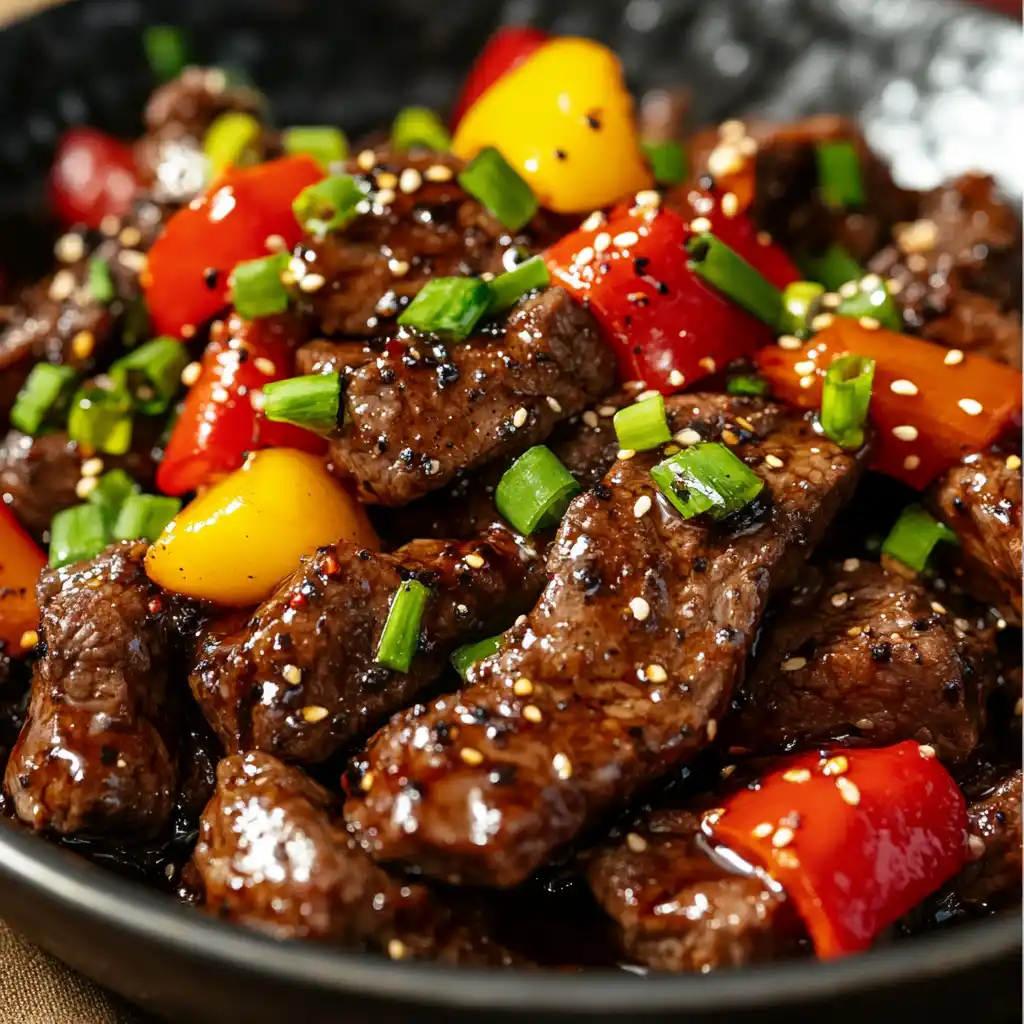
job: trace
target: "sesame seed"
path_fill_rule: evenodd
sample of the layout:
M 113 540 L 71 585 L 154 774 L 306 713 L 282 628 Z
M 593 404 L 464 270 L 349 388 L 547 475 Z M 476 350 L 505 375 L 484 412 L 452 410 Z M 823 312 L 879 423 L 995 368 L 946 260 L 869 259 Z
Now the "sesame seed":
M 180 329 L 180 334 L 183 339 L 189 340 L 195 336 L 197 329 L 194 324 L 184 324 Z
M 702 822 L 703 825 L 712 826 L 718 823 L 721 818 L 725 813 L 725 808 L 713 808 L 703 813 Z
M 845 283 L 839 288 L 838 293 L 841 298 L 852 298 L 857 295 L 860 290 L 860 283 L 854 279 Z
M 807 663 L 807 659 L 803 657 L 793 657 L 782 662 L 780 667 L 784 671 L 789 672 L 798 671 L 804 668 Z
M 871 719 L 863 718 L 854 723 L 857 728 L 863 731 L 870 731 L 874 729 L 874 723 Z
M 798 784 L 806 782 L 810 780 L 811 774 L 809 770 L 804 768 L 786 770 L 782 777 L 784 781 Z
M 762 230 L 757 232 L 756 239 L 759 244 L 763 246 L 768 246 L 772 244 L 773 240 L 770 233 Z
M 842 563 L 842 567 L 845 572 L 853 572 L 859 569 L 860 565 L 860 560 L 857 558 L 848 558 Z
M 681 450 L 679 446 L 675 444 L 666 444 L 663 449 L 663 454 L 668 457 L 677 453 Z
M 430 166 L 424 173 L 425 179 L 432 182 L 446 182 L 451 180 L 453 176 L 452 169 L 444 165 L 438 164 Z
M 608 249 L 611 243 L 611 235 L 606 232 L 601 232 L 594 238 L 594 249 L 596 253 L 601 253 Z
M 574 262 L 577 267 L 582 267 L 587 265 L 594 259 L 595 255 L 593 247 L 589 246 L 584 246 L 575 256 Z
M 846 776 L 836 779 L 836 785 L 841 797 L 845 803 L 851 806 L 857 806 L 860 801 L 860 791 L 856 784 Z
M 968 848 L 970 855 L 973 860 L 978 860 L 983 856 L 986 850 L 986 844 L 983 838 L 971 833 L 968 837 Z
M 525 677 L 519 677 L 515 682 L 513 686 L 514 693 L 519 696 L 530 696 L 534 691 L 534 685 L 531 680 Z
M 921 460 L 919 456 L 915 455 L 908 455 L 903 462 L 903 466 L 906 470 L 911 471 L 915 470 L 920 466 Z
M 970 416 L 975 416 L 980 415 L 983 411 L 983 405 L 975 399 L 969 398 L 963 398 L 958 401 L 958 405 L 963 412 Z
M 930 601 L 930 607 L 935 614 L 942 615 L 947 613 L 946 607 L 937 601 Z
M 762 822 L 756 826 L 751 830 L 751 834 L 756 838 L 765 838 L 774 833 L 775 827 L 769 822 Z
M 367 771 L 360 781 L 359 787 L 361 791 L 368 792 L 372 789 L 375 777 L 373 771 Z
M 737 119 L 730 119 L 721 123 L 718 130 L 720 137 L 724 139 L 732 139 L 737 141 L 746 136 L 746 127 L 744 121 Z
M 581 230 L 588 232 L 595 231 L 605 222 L 605 217 L 603 211 L 597 210 L 591 213 L 581 224 Z M 642 195 L 647 193 L 638 193 L 636 197 L 637 202 L 639 203 Z M 652 195 L 658 195 L 655 191 Z
M 946 352 L 943 361 L 945 365 L 952 366 L 962 363 L 964 359 L 964 354 L 962 350 L 955 348 L 953 348 Z
M 85 246 L 83 238 L 78 233 L 68 233 L 59 237 L 54 247 L 55 256 L 61 263 L 75 263 L 84 256 Z
M 809 389 L 814 385 L 816 377 L 812 375 L 808 375 L 800 378 L 799 385 L 802 389 Z
M 645 675 L 648 681 L 656 683 L 662 683 L 667 681 L 668 677 L 666 670 L 662 665 L 654 663 L 647 666 L 645 670 Z
M 512 420 L 513 424 L 517 429 L 522 427 L 526 424 L 528 417 L 528 413 L 526 409 L 521 407 L 514 411 Z
M 620 449 L 617 453 L 617 458 L 622 461 L 627 461 L 631 459 L 636 455 L 636 451 L 632 449 Z
M 388 261 L 388 268 L 395 277 L 402 277 L 409 272 L 410 266 L 408 261 L 393 258 Z
M 614 405 L 604 405 L 599 407 L 597 411 L 599 416 L 606 418 L 610 418 L 614 416 L 618 410 Z
M 272 360 L 261 356 L 254 359 L 254 365 L 260 372 L 266 376 L 273 376 L 277 373 L 277 369 Z
M 392 190 L 397 187 L 399 181 L 398 177 L 394 173 L 387 171 L 382 171 L 375 177 L 375 183 L 378 189 Z
M 64 269 L 55 274 L 48 291 L 49 297 L 56 302 L 62 302 L 69 298 L 74 291 L 76 286 L 76 280 L 72 271 Z
M 329 712 L 325 707 L 317 705 L 311 705 L 303 708 L 301 712 L 303 718 L 307 723 L 314 724 L 323 720 L 328 717 Z
M 932 746 L 927 744 L 919 745 L 919 752 L 922 757 L 926 759 L 931 759 L 936 757 L 936 749 Z
M 95 346 L 95 338 L 92 332 L 86 330 L 82 330 L 75 334 L 72 340 L 72 351 L 74 356 L 78 359 L 84 360 L 91 356 Z
M 773 454 L 769 454 L 765 456 L 765 463 L 769 466 L 776 469 L 784 467 L 784 460 Z
M 835 319 L 833 314 L 829 313 L 822 313 L 815 316 L 811 322 L 811 326 L 814 331 L 821 331 L 826 329 L 832 325 Z
M 831 596 L 830 601 L 833 607 L 840 608 L 844 607 L 848 603 L 849 595 L 845 592 L 839 592 Z
M 722 779 L 727 778 L 735 772 L 737 765 L 726 765 L 721 769 L 719 774 Z
M 717 368 L 716 360 L 709 356 L 705 356 L 698 361 L 698 365 L 709 373 L 715 373 Z
M 780 866 L 791 869 L 796 869 L 801 865 L 798 856 L 791 849 L 787 848 L 777 851 L 775 854 L 776 860 Z
M 613 239 L 614 244 L 620 247 L 625 248 L 635 245 L 639 242 L 639 235 L 634 231 L 619 232 Z
M 910 396 L 917 395 L 919 388 L 910 380 L 901 378 L 893 381 L 890 385 L 890 390 L 897 395 Z
M 777 849 L 783 848 L 789 845 L 792 841 L 795 835 L 792 829 L 787 827 L 783 827 L 776 830 L 772 837 L 772 846 Z
M 650 613 L 650 605 L 643 597 L 636 597 L 630 600 L 629 605 L 630 610 L 634 618 L 639 621 L 643 621 L 647 619 Z
M 842 300 L 841 296 L 837 293 L 833 292 L 829 292 L 822 295 L 820 301 L 822 307 L 827 310 L 834 310 L 841 304 Z
M 249 392 L 250 405 L 258 412 L 262 411 L 265 405 L 265 394 L 260 390 L 253 390 Z
M 735 193 L 731 192 L 726 192 L 723 196 L 721 202 L 721 209 L 724 215 L 728 218 L 734 217 L 739 210 L 739 200 Z
M 812 360 L 808 359 L 795 363 L 793 368 L 796 373 L 801 376 L 814 373 L 816 369 L 816 363 Z
M 30 629 L 22 632 L 20 639 L 20 646 L 23 650 L 27 650 L 36 646 L 39 642 L 40 636 L 37 630 Z
M 894 229 L 894 234 L 899 248 L 906 253 L 919 253 L 931 250 L 938 241 L 938 228 L 935 222 L 929 219 L 920 219 L 912 222 L 898 225 Z
M 691 446 L 700 443 L 702 439 L 700 434 L 692 428 L 685 428 L 673 435 L 675 441 L 682 446 Z
M 552 760 L 552 765 L 558 778 L 563 781 L 569 779 L 572 775 L 572 764 L 570 759 L 564 753 L 556 753 Z
M 546 402 L 550 409 L 557 414 L 562 412 L 562 407 L 558 401 L 552 396 L 546 396 Z
M 415 168 L 410 167 L 403 170 L 399 178 L 399 188 L 402 193 L 407 194 L 413 193 L 421 187 L 423 179 L 421 173 Z
M 718 726 L 716 719 L 709 719 L 706 728 L 706 737 L 709 742 L 714 740 L 717 734 Z
M 891 433 L 898 439 L 905 442 L 912 442 L 918 439 L 918 429 L 912 425 L 901 425 L 893 427 Z
M 478 569 L 483 567 L 485 563 L 484 558 L 479 553 L 471 552 L 464 556 L 463 561 L 472 568 Z
M 827 776 L 836 776 L 845 774 L 849 768 L 849 761 L 844 755 L 836 755 L 826 761 L 823 770 L 823 774 Z
M 85 460 L 82 464 L 80 472 L 82 477 L 97 477 L 103 472 L 104 464 L 103 458 L 93 457 Z
M 83 477 L 77 481 L 75 488 L 75 492 L 78 498 L 85 500 L 98 486 L 98 480 L 94 477 Z
M 591 410 L 587 410 L 582 415 L 582 419 L 585 425 L 591 428 L 596 428 L 598 425 L 598 417 L 596 413 Z
M 302 677 L 302 670 L 293 664 L 285 664 L 282 669 L 282 675 L 286 682 L 293 686 L 300 684 Z
M 390 188 L 381 188 L 375 193 L 374 200 L 376 205 L 383 207 L 392 205 L 396 198 L 396 192 Z
M 698 217 L 693 220 L 690 225 L 692 232 L 699 234 L 710 232 L 712 226 L 710 220 L 705 217 Z
M 739 445 L 740 439 L 730 428 L 722 429 L 721 436 L 724 441 L 731 446 Z
M 133 248 L 141 243 L 142 239 L 142 235 L 139 229 L 132 225 L 128 225 L 121 230 L 118 237 L 120 243 L 127 248 Z
M 863 316 L 859 318 L 858 322 L 861 327 L 867 330 L 877 330 L 881 327 L 881 323 L 877 318 L 869 316 Z
M 648 847 L 647 841 L 641 836 L 634 832 L 629 832 L 626 837 L 626 844 L 629 850 L 634 853 L 642 853 L 646 851 Z
M 211 400 L 215 403 L 222 404 L 228 402 L 230 396 L 227 390 L 222 387 L 215 387 L 211 392 Z
M 641 518 L 649 512 L 652 506 L 652 498 L 648 495 L 643 495 L 636 500 L 633 509 L 633 513 L 636 518 Z
M 287 243 L 283 236 L 275 233 L 267 236 L 264 243 L 267 250 L 271 252 L 284 252 L 287 248 Z
M 707 157 L 707 168 L 710 174 L 715 178 L 727 176 L 741 170 L 743 166 L 743 158 L 739 149 L 734 145 L 724 143 L 715 147 Z
M 793 351 L 798 350 L 803 347 L 803 342 L 797 337 L 793 335 L 781 335 L 777 341 L 778 345 L 785 350 Z
M 542 712 L 536 705 L 528 704 L 523 707 L 522 714 L 526 720 L 536 724 L 541 722 L 543 718 Z
M 299 289 L 305 293 L 314 293 L 323 287 L 326 283 L 326 278 L 322 275 L 315 273 L 310 273 L 305 275 L 299 280 L 298 285 Z
M 474 767 L 479 765 L 483 762 L 484 758 L 483 754 L 475 748 L 471 747 L 463 747 L 460 751 L 460 757 L 463 762 L 468 765 Z
M 669 383 L 674 387 L 680 387 L 684 385 L 686 376 L 677 369 L 673 369 L 670 373 L 668 379 Z
M 638 394 L 633 401 L 638 403 L 649 399 L 658 397 L 660 393 L 657 389 L 647 389 Z
M 864 631 L 862 626 L 857 625 L 850 627 L 847 631 L 847 635 L 851 637 L 856 637 L 861 635 Z
M 394 938 L 388 941 L 387 948 L 388 956 L 393 960 L 401 960 L 406 957 L 408 951 L 406 946 L 400 939 Z
M 1021 468 L 1022 462 L 1021 458 L 1015 454 L 1011 454 L 1006 458 L 1005 463 L 1006 468 L 1011 471 L 1015 471 Z

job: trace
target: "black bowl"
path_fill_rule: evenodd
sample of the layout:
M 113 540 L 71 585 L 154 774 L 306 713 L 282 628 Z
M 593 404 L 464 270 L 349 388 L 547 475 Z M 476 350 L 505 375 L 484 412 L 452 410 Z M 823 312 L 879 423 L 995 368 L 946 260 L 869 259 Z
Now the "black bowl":
M 90 122 L 127 136 L 137 132 L 143 102 L 153 84 L 140 49 L 143 25 L 170 21 L 186 28 L 198 61 L 241 67 L 267 92 L 280 123 L 336 122 L 353 132 L 380 125 L 404 103 L 448 104 L 469 61 L 496 22 L 508 18 L 603 38 L 617 47 L 637 88 L 690 84 L 698 121 L 751 110 L 777 118 L 830 109 L 863 116 L 871 140 L 889 155 L 905 184 L 928 185 L 973 163 L 998 175 L 1009 192 L 1020 192 L 1022 168 L 986 127 L 1011 114 L 1022 90 L 1019 30 L 1008 22 L 930 0 L 514 0 L 508 2 L 393 0 L 357 4 L 334 0 L 78 0 L 0 32 L 0 215 L 37 209 L 55 138 L 71 123 Z M 1021 1020 L 1021 930 L 1019 914 L 997 917 L 832 964 L 793 963 L 703 977 L 636 977 L 611 970 L 578 975 L 480 971 L 392 963 L 319 946 L 277 943 L 206 918 L 0 822 L 0 916 L 32 941 L 150 1011 L 191 1021 L 275 1022 L 298 1018 L 380 1022 L 406 1020 L 669 1020 L 713 1021 L 904 1020 L 908 1013 L 949 1021 L 978 1010 L 987 1024 Z

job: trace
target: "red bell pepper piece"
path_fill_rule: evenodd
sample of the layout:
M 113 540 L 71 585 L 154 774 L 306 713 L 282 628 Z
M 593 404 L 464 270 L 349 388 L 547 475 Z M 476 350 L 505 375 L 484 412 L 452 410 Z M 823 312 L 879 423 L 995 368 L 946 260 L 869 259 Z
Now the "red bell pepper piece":
M 232 313 L 226 322 L 215 324 L 202 359 L 200 373 L 187 394 L 157 472 L 157 484 L 164 493 L 178 495 L 194 491 L 241 467 L 248 452 L 267 447 L 291 447 L 319 455 L 326 451 L 326 442 L 321 437 L 293 425 L 267 421 L 254 407 L 251 396 L 268 383 L 294 375 L 294 331 L 292 322 L 278 316 L 249 322 Z
M 13 656 L 22 653 L 21 638 L 25 632 L 38 628 L 39 614 L 36 598 L 36 584 L 40 573 L 46 563 L 46 557 L 17 521 L 12 511 L 0 501 L 0 649 Z
M 304 188 L 322 179 L 325 174 L 317 162 L 306 154 L 276 160 L 252 167 L 230 169 L 206 192 L 170 218 L 165 230 L 149 252 L 148 271 L 143 277 L 149 311 L 157 333 L 189 337 L 198 326 L 218 313 L 228 303 L 229 275 L 237 263 L 267 255 L 267 239 L 277 235 L 289 249 L 299 241 L 303 233 L 292 212 L 292 201 Z
M 643 381 L 646 386 L 669 394 L 715 371 L 772 340 L 772 330 L 689 271 L 685 244 L 691 235 L 691 224 L 670 208 L 648 206 L 638 207 L 619 206 L 605 221 L 597 215 L 547 250 L 545 258 L 553 280 L 565 287 L 596 316 L 618 359 L 622 379 Z M 780 287 L 800 276 L 775 246 L 760 244 L 745 218 L 722 216 L 709 196 L 703 213 L 716 233 Z
M 97 230 L 105 216 L 112 215 L 120 217 L 128 212 L 139 183 L 131 146 L 93 128 L 76 128 L 65 133 L 59 142 L 49 177 L 49 186 L 52 203 L 59 219 L 66 227 L 79 222 Z
M 453 130 L 473 104 L 497 81 L 507 73 L 522 63 L 549 39 L 548 34 L 542 30 L 524 26 L 504 26 L 494 32 L 471 67 L 452 113 L 450 121 Z
M 891 747 L 806 754 L 784 760 L 754 788 L 742 788 L 724 802 L 724 811 L 711 813 L 706 820 L 712 838 L 763 869 L 783 886 L 806 925 L 819 958 L 832 958 L 866 949 L 877 935 L 955 874 L 967 860 L 965 798 L 930 748 L 909 740 Z
M 921 489 L 968 453 L 990 445 L 1021 416 L 1021 372 L 981 356 L 944 348 L 939 345 L 886 330 L 866 328 L 853 319 L 838 318 L 800 349 L 789 350 L 773 344 L 759 351 L 756 357 L 761 374 L 771 382 L 773 395 L 802 408 L 818 408 L 825 371 L 836 357 L 849 353 L 871 357 L 876 363 L 870 413 L 878 432 L 874 468 Z

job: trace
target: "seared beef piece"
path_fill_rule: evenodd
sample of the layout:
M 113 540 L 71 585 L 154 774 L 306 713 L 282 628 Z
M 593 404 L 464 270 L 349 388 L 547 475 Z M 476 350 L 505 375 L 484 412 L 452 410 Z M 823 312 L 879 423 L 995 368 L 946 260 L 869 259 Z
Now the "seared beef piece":
M 149 189 L 160 203 L 176 206 L 187 202 L 204 187 L 207 168 L 201 145 L 207 130 L 222 113 L 235 112 L 251 114 L 262 121 L 266 114 L 266 99 L 254 88 L 229 83 L 226 73 L 220 68 L 187 67 L 175 79 L 160 86 L 151 95 L 145 110 L 146 132 L 134 145 L 135 158 L 143 187 Z M 279 145 L 275 134 L 265 130 L 253 146 L 257 160 L 276 156 Z
M 587 878 L 597 900 L 619 927 L 622 950 L 628 960 L 655 970 L 704 973 L 715 969 L 768 961 L 796 953 L 805 933 L 793 906 L 780 889 L 758 873 L 739 874 L 716 856 L 701 833 L 702 814 L 688 810 L 658 810 L 644 817 L 639 827 L 605 844 L 588 857 Z
M 601 816 L 625 804 L 640 788 L 694 756 L 714 736 L 773 587 L 788 585 L 859 477 L 860 457 L 842 451 L 815 432 L 809 422 L 761 400 L 697 394 L 676 396 L 666 402 L 673 431 L 692 427 L 705 439 L 725 438 L 765 481 L 764 491 L 749 507 L 723 523 L 683 518 L 654 487 L 649 471 L 661 453 L 643 453 L 616 463 L 597 488 L 577 498 L 569 508 L 547 559 L 549 583 L 535 611 L 509 634 L 505 649 L 475 668 L 472 683 L 457 694 L 395 716 L 371 741 L 345 812 L 367 849 L 381 860 L 401 861 L 446 880 L 511 885 L 526 877 Z M 642 496 L 653 500 L 651 511 L 637 516 L 635 505 Z
M 408 337 L 405 354 L 385 354 L 344 374 L 345 427 L 341 436 L 331 442 L 330 456 L 335 474 L 353 483 L 362 502 L 398 506 L 447 484 L 461 472 L 512 454 L 544 441 L 557 423 L 577 413 L 612 387 L 615 375 L 614 357 L 601 340 L 595 320 L 560 288 L 551 288 L 517 306 L 503 326 L 487 330 L 464 344 L 446 346 Z
M 261 605 L 243 629 L 227 637 L 214 628 L 191 675 L 191 687 L 208 720 L 230 752 L 262 749 L 296 762 L 321 762 L 349 741 L 363 736 L 438 678 L 455 646 L 499 632 L 531 607 L 543 585 L 542 566 L 534 551 L 500 526 L 474 542 L 417 540 L 390 554 L 379 554 L 341 543 L 320 549 Z M 377 647 L 394 596 L 402 580 L 414 577 L 431 586 L 433 595 L 423 614 L 418 653 L 408 673 L 393 671 L 375 662 Z
M 90 561 L 42 573 L 37 589 L 44 652 L 34 667 L 29 713 L 7 767 L 5 783 L 19 818 L 34 828 L 69 835 L 74 833 L 155 835 L 171 816 L 177 785 L 175 711 L 169 689 L 169 648 L 162 596 L 146 575 L 142 561 L 148 546 L 136 541 L 113 545 Z
M 1020 369 L 1022 353 L 1021 317 L 1019 311 L 1001 311 L 995 300 L 961 289 L 947 300 L 945 314 L 926 323 L 919 332 L 921 336 L 946 347 L 974 353 Z
M 5 650 L 3 642 L 0 642 L 0 772 L 6 767 L 8 759 L 24 720 L 28 694 L 27 675 L 22 662 L 13 660 Z M 0 814 L 2 814 L 2 799 L 0 799 Z
M 216 793 L 203 814 L 193 862 L 205 887 L 205 905 L 212 913 L 279 938 L 319 940 L 386 953 L 394 959 L 417 958 L 458 964 L 509 965 L 513 959 L 481 930 L 440 903 L 426 887 L 393 879 L 367 858 L 347 834 L 334 796 L 299 770 L 262 753 L 229 756 L 218 764 Z
M 1019 623 L 1021 612 L 1022 550 L 1021 521 L 1021 492 L 1022 476 L 1019 458 L 990 450 L 969 455 L 933 485 L 930 500 L 936 511 L 957 534 L 960 541 L 964 572 L 960 582 L 968 592 L 973 592 L 981 601 L 996 600 L 1008 620 Z
M 729 743 L 759 754 L 810 748 L 836 740 L 848 745 L 887 746 L 909 738 L 935 746 L 944 762 L 962 763 L 977 744 L 984 722 L 985 692 L 994 651 L 991 642 L 955 623 L 918 583 L 872 563 L 852 561 L 828 568 L 816 586 L 805 590 L 772 625 L 767 635 L 761 639 L 754 665 L 733 699 L 735 713 L 726 726 Z
M 864 261 L 888 241 L 892 225 L 913 216 L 914 195 L 894 185 L 888 167 L 870 150 L 855 123 L 840 116 L 822 115 L 795 122 L 777 123 L 753 121 L 745 124 L 745 135 L 727 136 L 714 127 L 699 133 L 690 144 L 692 182 L 697 185 L 724 156 L 750 146 L 749 137 L 756 146 L 754 199 L 751 210 L 755 224 L 791 253 L 819 253 L 835 242 L 843 246 L 857 260 Z M 833 210 L 824 204 L 818 191 L 817 144 L 836 141 L 851 142 L 859 153 L 865 188 L 865 205 L 852 210 Z M 678 191 L 677 202 L 685 203 L 685 191 Z
M 922 195 L 906 222 L 894 226 L 894 241 L 872 257 L 869 269 L 900 284 L 898 298 L 907 328 L 919 330 L 954 307 L 962 291 L 991 298 L 1001 310 L 1020 310 L 1021 301 L 1021 226 L 1016 210 L 1000 199 L 994 178 L 969 174 Z
M 301 303 L 311 313 L 318 330 L 328 335 L 379 337 L 394 332 L 397 316 L 431 277 L 497 275 L 512 268 L 524 252 L 537 252 L 569 230 L 559 219 L 540 213 L 528 227 L 514 236 L 459 185 L 456 179 L 464 164 L 453 156 L 419 151 L 406 154 L 377 154 L 375 167 L 366 171 L 362 155 L 346 168 L 368 191 L 368 212 L 320 240 L 308 239 L 296 250 L 307 269 L 299 283 Z M 319 277 L 325 283 L 313 288 Z

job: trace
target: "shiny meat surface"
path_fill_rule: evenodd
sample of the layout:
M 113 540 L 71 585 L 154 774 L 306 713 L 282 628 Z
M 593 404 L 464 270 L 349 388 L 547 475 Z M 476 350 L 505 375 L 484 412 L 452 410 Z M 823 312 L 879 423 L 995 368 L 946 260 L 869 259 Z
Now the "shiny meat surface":
M 43 572 L 37 590 L 41 614 L 41 636 L 45 649 L 34 668 L 29 713 L 7 767 L 5 784 L 18 817 L 33 828 L 67 835 L 75 833 L 156 835 L 170 817 L 177 788 L 175 717 L 169 690 L 170 654 L 162 596 L 144 573 L 142 561 L 148 547 L 143 543 L 122 542 L 111 546 L 91 561 Z
M 994 300 L 971 292 L 961 291 L 949 298 L 944 315 L 928 321 L 919 332 L 921 336 L 946 347 L 974 353 L 1020 369 L 1022 360 L 1022 333 L 1020 312 L 1016 310 L 1002 311 Z
M 494 634 L 531 607 L 543 585 L 542 565 L 534 550 L 500 526 L 473 542 L 417 540 L 390 554 L 379 554 L 341 543 L 321 549 L 277 589 L 239 632 L 223 637 L 214 626 L 191 673 L 191 687 L 208 720 L 230 752 L 261 749 L 293 761 L 321 762 L 346 743 L 364 736 L 441 675 L 455 646 Z M 391 670 L 373 660 L 392 600 L 403 578 L 416 578 L 432 587 L 432 596 L 423 615 L 418 653 L 407 674 Z
M 342 435 L 331 443 L 330 457 L 335 474 L 353 483 L 362 502 L 400 505 L 446 485 L 458 474 L 498 458 L 513 455 L 545 440 L 557 423 L 577 413 L 612 388 L 615 378 L 614 358 L 599 336 L 596 321 L 560 288 L 551 288 L 513 309 L 505 325 L 479 334 L 465 343 L 446 346 L 406 336 L 404 354 L 385 354 L 345 373 L 345 426 Z
M 269 755 L 256 752 L 226 758 L 218 764 L 216 793 L 203 813 L 193 862 L 204 885 L 206 908 L 214 914 L 280 938 L 324 940 L 350 947 L 384 951 L 394 959 L 419 958 L 446 962 L 506 965 L 512 960 L 478 925 L 470 928 L 432 896 L 425 886 L 397 881 L 374 864 L 345 832 L 336 797 L 297 769 L 286 765 Z
M 795 953 L 805 931 L 781 888 L 759 873 L 740 874 L 715 855 L 701 834 L 701 813 L 674 809 L 652 812 L 626 834 L 611 840 L 587 857 L 587 878 L 595 898 L 618 926 L 623 955 L 635 963 L 660 971 L 707 973 L 712 970 L 767 961 Z
M 1018 768 L 980 799 L 968 807 L 968 825 L 970 849 L 973 859 L 950 884 L 960 903 L 976 908 L 1003 906 L 1020 899 L 1022 880 L 1022 832 L 1021 827 L 1022 771 Z
M 725 728 L 729 743 L 757 754 L 807 749 L 832 741 L 861 746 L 887 746 L 909 738 L 933 745 L 946 762 L 961 763 L 973 751 L 984 725 L 985 694 L 995 653 L 990 640 L 983 640 L 962 620 L 956 620 L 918 583 L 872 563 L 853 560 L 831 567 L 774 621 L 760 645 L 755 662 L 734 696 L 734 713 Z
M 374 857 L 413 865 L 427 874 L 452 881 L 507 885 L 521 881 L 602 816 L 623 806 L 641 787 L 690 758 L 713 738 L 773 587 L 787 585 L 859 478 L 859 460 L 815 434 L 809 422 L 759 400 L 697 394 L 677 396 L 666 402 L 673 431 L 694 430 L 705 439 L 724 438 L 765 482 L 764 492 L 731 522 L 685 521 L 656 490 L 648 472 L 660 453 L 643 453 L 616 463 L 598 487 L 572 502 L 547 559 L 548 587 L 528 619 L 510 632 L 504 650 L 478 666 L 470 687 L 398 715 L 372 739 L 358 767 L 363 779 L 351 787 L 346 816 Z

